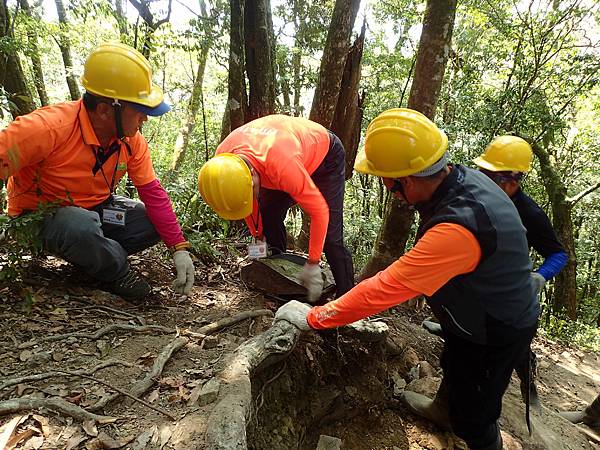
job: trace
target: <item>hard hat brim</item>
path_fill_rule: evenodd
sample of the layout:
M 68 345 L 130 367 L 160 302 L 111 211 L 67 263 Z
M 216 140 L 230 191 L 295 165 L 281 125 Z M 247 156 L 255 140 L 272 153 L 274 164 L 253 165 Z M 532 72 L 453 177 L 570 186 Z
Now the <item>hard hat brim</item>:
M 171 110 L 171 106 L 166 103 L 163 101 L 154 107 L 143 105 L 138 103 L 130 102 L 131 106 L 139 112 L 149 116 L 157 117 L 163 115 Z
M 481 156 L 474 159 L 473 162 L 475 164 L 479 167 L 493 172 L 498 172 L 505 171 L 508 169 L 501 168 L 489 162 L 482 157 Z

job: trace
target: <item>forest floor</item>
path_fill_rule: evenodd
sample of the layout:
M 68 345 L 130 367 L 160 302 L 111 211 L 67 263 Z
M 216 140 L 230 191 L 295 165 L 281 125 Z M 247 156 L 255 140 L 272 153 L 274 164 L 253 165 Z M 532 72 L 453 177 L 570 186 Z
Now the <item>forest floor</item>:
M 26 275 L 26 287 L 6 286 L 0 289 L 0 447 L 23 449 L 172 449 L 205 448 L 204 433 L 214 395 L 204 385 L 223 369 L 229 357 L 240 344 L 270 328 L 275 302 L 247 288 L 238 280 L 242 259 L 229 260 L 207 266 L 197 260 L 196 283 L 190 297 L 175 296 L 169 288 L 174 275 L 169 263 L 151 251 L 132 258 L 132 264 L 154 284 L 152 296 L 142 305 L 133 305 L 99 289 L 96 284 L 66 263 L 49 257 L 35 263 Z M 404 381 L 430 396 L 439 380 L 439 356 L 443 342 L 419 326 L 428 311 L 403 306 L 384 316 L 392 337 L 403 349 L 400 361 L 385 363 L 376 351 L 359 352 L 357 343 L 339 338 L 328 348 L 328 337 L 303 336 L 294 354 L 315 372 L 321 355 L 333 348 L 344 369 L 331 367 L 331 361 L 323 363 L 310 383 L 323 384 L 327 374 L 337 374 L 336 389 L 320 386 L 346 405 L 340 414 L 323 413 L 319 417 L 329 416 L 317 427 L 306 418 L 286 412 L 296 399 L 290 397 L 276 408 L 274 399 L 304 376 L 306 371 L 287 378 L 280 374 L 298 369 L 293 357 L 256 380 L 254 417 L 250 424 L 248 449 L 314 449 L 320 434 L 341 438 L 344 449 L 404 450 L 465 448 L 451 435 L 408 413 L 391 392 L 403 388 Z M 600 448 L 594 438 L 555 415 L 556 410 L 582 408 L 600 392 L 600 354 L 573 349 L 538 336 L 533 347 L 539 357 L 539 390 L 545 412 L 532 418 L 539 439 L 526 437 L 518 383 L 514 378 L 505 400 L 505 413 L 501 422 L 508 450 L 542 448 L 557 449 Z M 146 404 L 115 395 L 115 387 L 127 392 L 140 392 Z M 225 324 L 221 322 L 248 311 L 259 311 L 253 316 Z M 93 333 L 112 325 L 106 334 Z M 349 400 L 363 396 L 351 408 Z M 297 421 L 306 420 L 300 433 Z

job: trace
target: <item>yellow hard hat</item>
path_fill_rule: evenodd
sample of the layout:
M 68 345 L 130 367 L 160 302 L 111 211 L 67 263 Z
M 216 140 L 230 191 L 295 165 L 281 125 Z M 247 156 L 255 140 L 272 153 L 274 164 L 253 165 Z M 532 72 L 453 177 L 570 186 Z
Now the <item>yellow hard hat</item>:
M 505 135 L 495 138 L 486 148 L 482 155 L 473 160 L 476 165 L 484 169 L 495 172 L 507 171 L 514 172 L 528 172 L 531 168 L 533 157 L 532 149 L 528 142 L 521 138 L 516 136 Z
M 215 156 L 204 164 L 199 172 L 198 179 L 200 193 L 205 202 L 221 217 L 228 220 L 237 220 L 242 219 L 252 214 L 253 206 L 253 187 L 251 171 L 246 163 L 237 155 L 229 153 L 224 153 Z
M 87 92 L 101 96 L 130 102 L 140 106 L 140 111 L 150 115 L 158 116 L 166 112 L 171 108 L 163 100 L 164 96 L 161 88 L 152 83 L 152 70 L 148 61 L 142 54 L 132 47 L 121 43 L 105 43 L 95 48 L 88 57 L 84 66 L 84 72 L 81 78 L 82 84 Z
M 367 129 L 364 147 L 357 156 L 354 168 L 359 172 L 383 177 L 394 178 L 412 175 L 422 171 L 433 165 L 444 156 L 448 143 L 447 135 L 424 115 L 417 111 L 404 108 L 397 108 L 384 111 L 371 121 Z

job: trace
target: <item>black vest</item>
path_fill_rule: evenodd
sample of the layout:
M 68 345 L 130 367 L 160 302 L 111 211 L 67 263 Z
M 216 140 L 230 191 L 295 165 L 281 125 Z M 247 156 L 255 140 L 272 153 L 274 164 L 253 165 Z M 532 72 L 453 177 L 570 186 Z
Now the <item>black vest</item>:
M 538 301 L 530 281 L 531 262 L 529 258 L 526 231 L 510 198 L 489 178 L 478 171 L 454 164 L 451 172 L 438 187 L 428 202 L 417 205 L 421 220 L 417 235 L 417 240 L 429 229 L 439 223 L 453 223 L 461 225 L 473 233 L 481 248 L 482 254 L 480 262 L 473 272 L 455 277 L 427 299 L 430 306 L 446 332 L 452 333 L 470 341 L 481 344 L 509 342 L 514 331 L 535 326 L 540 310 Z

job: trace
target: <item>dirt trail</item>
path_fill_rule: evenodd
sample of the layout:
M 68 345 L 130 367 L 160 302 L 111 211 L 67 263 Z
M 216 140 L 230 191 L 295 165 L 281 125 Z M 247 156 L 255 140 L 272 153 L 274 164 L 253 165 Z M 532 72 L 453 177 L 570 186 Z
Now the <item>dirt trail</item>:
M 61 374 L 42 380 L 25 380 L 2 389 L 2 384 L 19 377 L 61 370 L 73 371 L 86 370 L 103 363 L 108 365 L 89 376 L 128 392 L 151 371 L 162 351 L 181 334 L 187 343 L 173 353 L 142 398 L 154 409 L 122 397 L 93 412 L 118 419 L 112 423 L 101 424 L 74 419 L 63 412 L 41 410 L 36 413 L 20 412 L 0 416 L 0 448 L 3 435 L 9 435 L 15 448 L 69 449 L 84 448 L 172 449 L 203 448 L 206 418 L 211 409 L 212 394 L 201 389 L 223 368 L 228 357 L 241 343 L 269 328 L 272 318 L 264 316 L 243 320 L 204 338 L 192 334 L 208 324 L 248 310 L 276 309 L 277 305 L 255 292 L 248 291 L 240 282 L 237 262 L 208 267 L 198 262 L 196 285 L 190 297 L 175 297 L 168 287 L 172 279 L 171 266 L 150 251 L 132 261 L 154 283 L 153 295 L 146 304 L 134 306 L 100 290 L 74 269 L 56 259 L 46 259 L 28 275 L 29 290 L 19 290 L 14 286 L 0 287 L 0 402 L 25 396 L 40 399 L 63 399 L 70 405 L 89 410 L 101 400 L 113 394 L 114 390 L 92 379 Z M 418 326 L 425 313 L 399 308 L 385 317 L 395 341 L 406 350 L 400 360 L 378 365 L 368 358 L 380 358 L 372 348 L 359 349 L 352 341 L 331 337 L 309 336 L 301 340 L 295 360 L 302 368 L 296 376 L 303 376 L 318 365 L 337 383 L 343 399 L 354 398 L 358 409 L 346 408 L 344 417 L 319 425 L 319 432 L 342 438 L 344 449 L 429 449 L 460 448 L 460 444 L 448 433 L 439 432 L 430 424 L 408 413 L 389 394 L 389 399 L 376 399 L 376 389 L 393 390 L 391 379 L 384 369 L 392 368 L 405 377 L 419 360 L 429 362 L 434 372 L 420 381 L 426 391 L 434 388 L 442 342 Z M 536 431 L 544 435 L 545 447 L 526 439 L 520 397 L 514 381 L 506 398 L 503 428 L 519 441 L 513 448 L 585 449 L 596 448 L 573 426 L 558 419 L 552 411 L 582 407 L 600 392 L 600 355 L 566 348 L 542 339 L 537 339 L 535 349 L 539 357 L 541 399 L 546 409 L 542 416 L 534 418 Z M 260 426 L 250 433 L 257 438 L 251 449 L 289 449 L 293 439 L 283 436 L 296 428 L 291 418 L 280 417 L 272 426 Z M 269 415 L 268 399 L 278 394 L 285 379 L 280 366 L 258 378 L 256 390 L 260 414 Z M 153 325 L 163 326 L 140 333 L 122 329 L 92 340 L 78 335 L 54 341 L 45 339 L 49 336 L 78 332 L 91 333 L 112 323 L 138 327 Z M 296 436 L 302 443 L 298 448 L 316 448 L 309 439 Z M 328 351 L 339 353 L 333 358 L 323 354 Z M 260 424 L 265 418 L 258 417 L 250 424 Z M 295 362 L 291 360 L 285 370 L 293 370 Z M 172 422 L 161 410 L 178 419 Z M 343 363 L 337 374 L 334 365 Z M 292 397 L 295 388 L 287 385 Z M 368 394 L 361 395 L 362 386 Z

